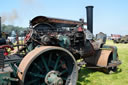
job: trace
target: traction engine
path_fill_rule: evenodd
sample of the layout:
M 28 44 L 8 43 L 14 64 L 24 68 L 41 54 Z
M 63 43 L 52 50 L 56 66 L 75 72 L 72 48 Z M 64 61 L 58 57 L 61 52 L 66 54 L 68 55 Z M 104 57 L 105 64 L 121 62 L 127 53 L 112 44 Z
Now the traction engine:
M 97 38 L 95 41 L 93 38 L 93 28 L 92 24 L 93 20 L 92 18 L 93 12 L 93 6 L 88 6 L 87 8 L 86 6 L 87 12 L 87 23 L 82 19 L 79 20 L 81 21 L 76 21 L 63 19 L 53 18 L 42 16 L 38 16 L 34 18 L 30 21 L 30 25 L 28 31 L 24 40 L 24 44 L 18 44 L 16 49 L 15 47 L 13 51 L 14 52 L 9 55 L 3 55 L 4 50 L 0 48 L 0 62 L 4 61 L 3 62 L 0 67 L 3 69 L 1 70 L 0 71 L 0 85 L 53 85 L 76 85 L 76 84 L 78 77 L 78 71 L 81 67 L 82 65 L 86 65 L 87 68 L 98 68 L 107 69 L 107 71 L 115 71 L 117 68 L 117 66 L 122 63 L 118 60 L 117 48 L 113 46 L 109 46 L 105 45 L 105 42 L 106 38 Z M 82 60 L 78 63 L 77 60 Z M 87 25 L 87 29 L 85 29 L 86 24 Z

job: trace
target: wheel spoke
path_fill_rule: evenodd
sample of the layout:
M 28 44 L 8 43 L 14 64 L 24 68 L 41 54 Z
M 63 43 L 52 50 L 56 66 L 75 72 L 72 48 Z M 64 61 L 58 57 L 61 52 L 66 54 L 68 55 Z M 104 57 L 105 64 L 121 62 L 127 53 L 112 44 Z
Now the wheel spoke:
M 38 65 L 36 64 L 38 63 L 34 63 L 34 66 L 39 70 L 40 70 L 41 73 L 42 71 L 42 70 L 40 66 Z
M 39 79 L 35 79 L 33 80 L 28 82 L 24 85 L 30 85 L 38 81 L 39 81 Z
M 62 63 L 58 65 L 57 69 L 58 69 L 65 64 L 62 60 Z
M 69 71 L 67 69 L 63 71 L 59 74 L 62 75 L 64 74 Z
M 49 58 L 48 62 L 48 66 L 49 66 L 52 58 L 52 54 L 51 52 Z
M 54 69 L 55 70 L 56 70 L 61 57 L 62 56 L 58 56 L 58 57 L 55 64 Z
M 38 73 L 29 72 L 29 75 L 36 77 L 43 78 L 45 78 L 45 76 Z
M 49 69 L 47 64 L 44 58 L 44 56 L 41 57 L 41 58 L 45 67 L 47 71 L 48 73 L 49 71 Z

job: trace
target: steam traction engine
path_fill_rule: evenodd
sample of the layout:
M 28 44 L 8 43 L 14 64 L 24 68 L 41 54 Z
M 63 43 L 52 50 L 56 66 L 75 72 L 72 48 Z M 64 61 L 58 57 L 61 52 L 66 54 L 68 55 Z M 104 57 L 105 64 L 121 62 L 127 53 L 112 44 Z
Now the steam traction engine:
M 1 48 L 1 62 L 4 56 L 5 57 L 2 64 L 4 63 L 4 66 L 1 66 L 2 70 L 0 70 L 0 85 L 12 84 L 16 85 L 76 85 L 76 83 L 78 76 L 78 65 L 80 66 L 86 64 L 89 66 L 104 68 L 105 68 L 109 71 L 111 70 L 115 71 L 120 62 L 118 59 L 117 50 L 117 48 L 113 46 L 108 46 L 104 45 L 105 41 L 104 40 L 106 39 L 99 38 L 95 41 L 94 42 L 92 32 L 93 34 L 92 21 L 92 13 L 93 7 L 88 5 L 87 10 L 87 23 L 86 23 L 81 19 L 80 21 L 76 21 L 60 19 L 52 18 L 41 16 L 36 17 L 30 21 L 30 26 L 27 34 L 24 40 L 24 44 L 23 45 L 19 44 L 17 49 L 16 47 L 15 49 L 11 55 L 5 55 L 7 56 L 2 55 L 4 51 Z M 84 60 L 83 61 L 78 63 L 76 61 L 80 59 Z M 88 29 L 83 28 L 86 24 L 88 28 Z

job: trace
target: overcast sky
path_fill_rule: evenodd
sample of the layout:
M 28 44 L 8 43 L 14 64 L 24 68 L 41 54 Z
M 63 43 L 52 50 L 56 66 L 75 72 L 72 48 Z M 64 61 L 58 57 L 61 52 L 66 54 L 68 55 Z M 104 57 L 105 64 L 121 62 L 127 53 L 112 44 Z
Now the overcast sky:
M 60 18 L 75 20 L 79 20 L 80 18 L 84 18 L 86 22 L 86 13 L 85 6 L 92 5 L 94 6 L 94 26 L 93 24 L 95 34 L 99 32 L 103 32 L 109 35 L 112 34 L 119 34 L 123 35 L 128 34 L 128 0 L 1 0 L 0 9 L 0 16 L 2 16 L 2 20 L 3 24 L 11 24 L 16 26 L 27 27 L 29 26 L 29 20 L 30 20 L 36 16 L 40 15 L 45 16 Z

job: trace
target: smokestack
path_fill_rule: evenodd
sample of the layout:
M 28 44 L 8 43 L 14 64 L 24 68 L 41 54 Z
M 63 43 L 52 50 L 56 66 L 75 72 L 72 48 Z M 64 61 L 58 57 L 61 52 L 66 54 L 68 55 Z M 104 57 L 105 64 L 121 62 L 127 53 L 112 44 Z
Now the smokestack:
M 0 39 L 2 37 L 1 32 L 2 27 L 1 26 L 1 16 L 0 19 Z
M 92 34 L 93 32 L 93 6 L 88 6 L 86 7 L 87 19 L 87 28 Z

